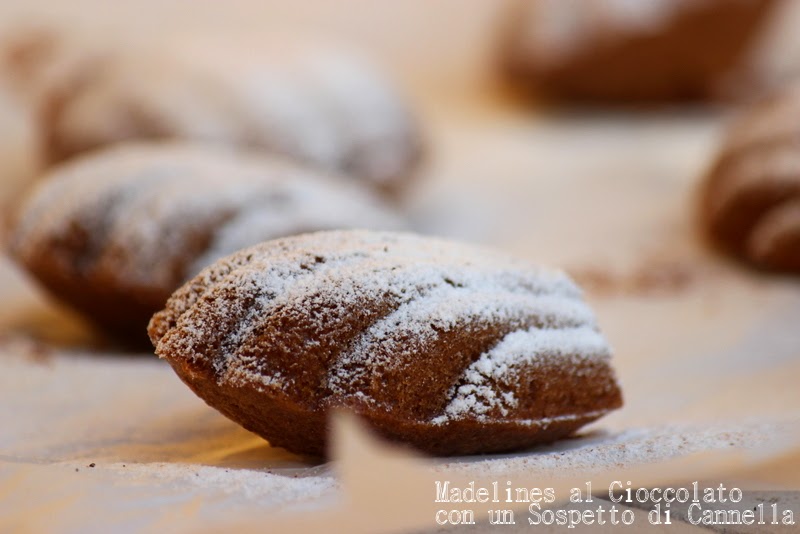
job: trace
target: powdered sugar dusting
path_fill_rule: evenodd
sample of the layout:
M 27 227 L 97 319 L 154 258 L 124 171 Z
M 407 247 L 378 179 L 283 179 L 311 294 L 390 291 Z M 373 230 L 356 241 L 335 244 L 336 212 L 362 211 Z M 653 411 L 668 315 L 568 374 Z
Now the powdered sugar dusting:
M 244 347 L 263 329 L 277 309 L 309 324 L 312 332 L 330 331 L 334 338 L 326 340 L 284 330 L 282 336 L 305 336 L 302 347 L 319 354 L 321 342 L 336 349 L 324 366 L 320 395 L 333 398 L 353 396 L 370 405 L 379 402 L 363 384 L 382 384 L 386 369 L 401 369 L 409 362 L 426 361 L 425 347 L 446 332 L 462 331 L 468 337 L 473 328 L 501 328 L 495 346 L 465 365 L 462 386 L 452 391 L 442 418 L 472 417 L 480 420 L 491 407 L 500 406 L 504 416 L 517 400 L 511 394 L 494 389 L 514 380 L 516 369 L 535 366 L 540 357 L 556 358 L 577 368 L 580 359 L 608 359 L 611 352 L 596 327 L 594 317 L 575 285 L 561 272 L 538 268 L 487 250 L 435 239 L 403 234 L 357 231 L 334 231 L 302 235 L 258 245 L 242 251 L 204 270 L 198 278 L 214 279 L 182 314 L 158 343 L 158 354 L 184 354 L 191 358 L 211 358 L 218 382 L 236 386 L 252 385 L 263 391 L 289 393 L 297 378 Z M 346 335 L 336 325 L 347 321 L 355 311 L 364 306 L 388 306 L 387 312 L 379 315 L 353 339 L 334 337 Z M 220 327 L 217 317 L 235 317 L 230 326 Z M 179 291 L 164 313 L 186 296 Z M 218 339 L 211 353 L 203 353 L 211 338 Z M 527 424 L 544 425 L 544 420 L 531 421 Z
M 215 148 L 184 144 L 152 145 L 131 144 L 119 146 L 68 164 L 43 183 L 25 207 L 15 233 L 14 246 L 19 256 L 28 257 L 79 227 L 92 243 L 88 248 L 87 268 L 109 273 L 122 283 L 137 287 L 160 287 L 169 292 L 185 279 L 220 257 L 257 242 L 304 231 L 342 227 L 399 228 L 403 223 L 383 203 L 358 187 L 332 177 L 325 177 L 276 159 L 262 159 Z M 55 258 L 68 266 L 75 258 Z
M 513 473 L 524 473 L 527 477 L 555 473 L 565 476 L 576 474 L 584 478 L 600 472 L 665 461 L 701 452 L 732 450 L 756 450 L 786 430 L 778 430 L 783 424 L 750 421 L 733 425 L 707 423 L 703 425 L 668 425 L 646 428 L 633 428 L 614 434 L 592 434 L 545 449 L 536 454 L 499 456 L 491 457 L 481 461 L 442 461 L 433 471 L 452 473 L 468 473 L 472 476 L 498 477 Z
M 98 466 L 98 469 L 107 470 L 130 479 L 153 477 L 165 483 L 176 485 L 185 490 L 197 488 L 234 495 L 238 498 L 250 499 L 274 506 L 289 504 L 300 507 L 305 503 L 327 498 L 333 498 L 339 489 L 340 483 L 330 475 L 316 476 L 291 476 L 275 474 L 259 470 L 243 469 L 230 469 L 222 467 L 191 464 L 185 465 L 173 463 L 159 463 L 129 464 L 114 463 L 109 465 Z M 306 471 L 313 470 L 306 467 Z
M 653 33 L 670 22 L 681 10 L 694 9 L 707 0 L 537 0 L 529 3 L 525 15 L 525 23 L 521 25 L 522 33 L 520 44 L 526 55 L 536 57 L 538 62 L 556 62 L 579 52 L 589 43 L 614 39 L 620 35 Z
M 490 282 L 483 286 L 470 287 L 466 290 L 445 284 L 421 298 L 400 307 L 393 313 L 376 323 L 364 333 L 351 349 L 342 354 L 330 373 L 329 386 L 334 391 L 342 393 L 350 389 L 352 383 L 364 376 L 380 373 L 382 369 L 399 365 L 403 362 L 403 356 L 409 353 L 408 340 L 423 344 L 438 337 L 442 332 L 462 327 L 469 323 L 490 324 L 500 324 L 509 323 L 521 326 L 532 316 L 542 323 L 556 328 L 583 323 L 593 320 L 591 312 L 582 302 L 559 295 L 533 296 L 529 294 L 520 294 L 501 288 L 493 288 Z
M 470 365 L 463 374 L 462 383 L 457 389 L 455 395 L 445 410 L 445 414 L 433 421 L 438 424 L 444 422 L 449 418 L 456 418 L 470 416 L 482 419 L 490 410 L 497 409 L 504 417 L 509 410 L 517 405 L 517 400 L 512 391 L 498 392 L 493 385 L 504 381 L 518 367 L 524 365 L 536 365 L 537 360 L 552 357 L 562 358 L 567 361 L 591 357 L 610 358 L 608 343 L 594 327 L 583 325 L 575 328 L 533 328 L 515 331 L 509 334 L 498 344 Z
M 284 41 L 273 43 L 228 40 L 175 38 L 111 53 L 101 69 L 96 69 L 92 82 L 70 93 L 53 125 L 53 134 L 66 153 L 74 153 L 126 139 L 147 138 L 189 139 L 233 146 L 245 146 L 307 162 L 325 170 L 340 172 L 383 189 L 395 189 L 406 179 L 418 160 L 417 126 L 401 97 L 378 70 L 355 54 L 328 46 L 302 45 Z

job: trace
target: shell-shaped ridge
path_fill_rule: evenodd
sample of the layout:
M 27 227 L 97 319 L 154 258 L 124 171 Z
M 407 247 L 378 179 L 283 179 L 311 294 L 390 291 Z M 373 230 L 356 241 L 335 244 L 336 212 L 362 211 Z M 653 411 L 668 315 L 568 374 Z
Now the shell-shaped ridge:
M 10 241 L 10 253 L 51 292 L 109 330 L 125 338 L 144 341 L 147 322 L 181 284 L 218 259 L 249 245 L 287 235 L 334 228 L 401 229 L 405 223 L 381 198 L 336 175 L 326 175 L 275 157 L 263 157 L 205 145 L 176 142 L 172 143 L 129 143 L 92 153 L 53 169 L 24 202 Z M 192 291 L 200 292 L 197 280 Z
M 484 446 L 496 451 L 536 442 L 552 432 L 566 432 L 621 405 L 621 397 L 610 362 L 610 350 L 578 288 L 561 272 L 535 267 L 490 250 L 409 234 L 362 231 L 326 231 L 280 239 L 245 249 L 205 269 L 171 298 L 165 310 L 155 316 L 149 330 L 157 351 L 201 397 L 233 419 L 278 445 L 319 454 L 324 446 L 324 414 L 333 407 L 349 407 L 365 417 L 380 433 L 433 451 L 475 451 L 482 446 L 467 439 L 460 445 L 441 435 L 426 447 L 421 436 L 456 428 L 473 428 L 474 433 L 497 432 Z M 321 424 L 320 433 L 303 444 L 289 422 L 274 420 L 281 413 Z
M 787 272 L 800 272 L 800 251 L 798 247 L 800 232 L 800 128 L 800 92 L 794 87 L 750 109 L 733 124 L 717 159 L 706 177 L 702 192 L 702 219 L 707 235 L 721 248 L 761 268 Z

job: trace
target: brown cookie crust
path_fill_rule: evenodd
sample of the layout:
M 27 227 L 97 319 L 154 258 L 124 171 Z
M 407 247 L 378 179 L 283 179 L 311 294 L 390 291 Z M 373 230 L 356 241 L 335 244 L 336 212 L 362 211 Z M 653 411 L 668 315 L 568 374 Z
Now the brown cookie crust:
M 769 270 L 800 274 L 800 125 L 800 89 L 794 87 L 747 110 L 732 126 L 716 159 L 705 178 L 701 191 L 700 215 L 703 228 L 711 241 L 721 249 L 758 267 Z
M 422 157 L 422 143 L 417 120 L 399 92 L 370 62 L 342 48 L 296 42 L 178 37 L 145 44 L 112 45 L 93 42 L 61 49 L 62 39 L 48 45 L 48 53 L 37 56 L 35 69 L 23 63 L 16 71 L 24 83 L 25 91 L 34 94 L 40 117 L 46 160 L 53 164 L 106 145 L 133 140 L 186 140 L 207 142 L 275 154 L 352 178 L 385 194 L 396 195 L 406 187 Z
M 383 436 L 434 454 L 469 454 L 508 451 L 558 439 L 621 405 L 621 396 L 610 362 L 610 350 L 595 326 L 593 315 L 570 280 L 563 273 L 547 271 L 486 251 L 445 241 L 411 235 L 356 231 L 339 231 L 308 234 L 261 244 L 218 261 L 177 291 L 150 323 L 149 334 L 159 356 L 168 360 L 182 380 L 212 407 L 276 445 L 304 454 L 325 455 L 328 411 L 340 407 L 353 409 Z
M 619 104 L 715 98 L 729 90 L 728 85 L 743 67 L 749 53 L 765 22 L 781 0 L 659 0 L 640 2 L 621 0 L 531 0 L 522 2 L 512 24 L 504 51 L 504 64 L 510 80 L 550 99 Z
M 178 143 L 172 144 L 127 144 L 100 151 L 55 168 L 24 203 L 10 242 L 10 254 L 53 294 L 80 311 L 115 336 L 145 342 L 146 327 L 151 315 L 163 307 L 170 294 L 180 285 L 216 259 L 244 247 L 273 238 L 322 229 L 365 227 L 388 229 L 402 227 L 402 222 L 378 199 L 348 181 L 308 170 L 275 158 L 263 158 L 205 146 Z

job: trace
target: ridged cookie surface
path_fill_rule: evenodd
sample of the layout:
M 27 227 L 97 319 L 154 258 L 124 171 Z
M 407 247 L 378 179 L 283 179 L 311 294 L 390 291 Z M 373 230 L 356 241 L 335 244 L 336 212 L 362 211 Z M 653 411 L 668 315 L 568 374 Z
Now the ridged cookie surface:
M 371 64 L 346 50 L 287 42 L 245 42 L 195 38 L 175 38 L 147 46 L 113 47 L 101 54 L 91 48 L 86 54 L 100 56 L 91 63 L 87 61 L 48 79 L 50 90 L 42 96 L 42 124 L 49 161 L 61 161 L 84 151 L 127 140 L 187 140 L 208 142 L 276 154 L 353 178 L 380 191 L 394 194 L 403 188 L 420 160 L 421 142 L 417 122 L 395 87 Z
M 700 99 L 718 96 L 730 89 L 731 82 L 742 82 L 740 73 L 769 14 L 780 2 L 776 0 L 524 0 L 511 23 L 505 57 L 505 63 L 514 82 L 555 99 L 620 103 Z
M 219 260 L 177 291 L 150 323 L 149 334 L 159 356 L 168 360 L 182 380 L 212 407 L 274 444 L 302 454 L 324 455 L 327 440 L 326 417 L 329 409 L 344 406 L 357 412 L 384 436 L 434 454 L 469 454 L 512 450 L 558 439 L 621 405 L 621 396 L 610 362 L 610 351 L 577 287 L 562 273 L 533 267 L 486 250 L 416 235 L 357 231 L 313 233 L 264 243 Z
M 162 308 L 172 291 L 211 262 L 236 250 L 269 239 L 316 230 L 346 228 L 397 229 L 403 225 L 380 200 L 350 182 L 296 166 L 279 159 L 249 156 L 224 149 L 177 143 L 161 145 L 139 144 L 120 145 L 83 157 L 54 169 L 37 187 L 22 208 L 10 242 L 11 254 L 50 291 L 116 335 L 146 342 L 146 326 L 152 314 Z
M 800 274 L 800 88 L 795 87 L 749 110 L 733 125 L 717 159 L 706 177 L 702 192 L 701 216 L 705 230 L 712 240 L 724 250 L 761 268 Z

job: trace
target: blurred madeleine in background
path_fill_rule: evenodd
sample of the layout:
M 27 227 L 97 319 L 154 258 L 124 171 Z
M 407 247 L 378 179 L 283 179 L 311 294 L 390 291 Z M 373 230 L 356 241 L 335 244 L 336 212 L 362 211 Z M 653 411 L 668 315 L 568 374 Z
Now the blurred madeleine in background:
M 734 96 L 756 90 L 765 81 L 753 79 L 759 68 L 753 64 L 758 47 L 775 26 L 774 16 L 781 10 L 783 0 L 526 0 L 520 3 L 507 35 L 504 61 L 511 79 L 518 84 L 551 99 L 592 103 L 620 104 L 714 99 Z
M 40 29 L 21 36 L 6 49 L 7 65 L 12 81 L 26 96 L 38 119 L 44 160 L 50 164 L 102 146 L 133 139 L 175 140 L 188 139 L 283 155 L 328 171 L 340 172 L 386 194 L 398 194 L 413 173 L 421 155 L 421 136 L 415 117 L 394 86 L 366 60 L 341 47 L 296 39 L 223 39 L 212 35 L 155 39 L 138 45 L 80 41 L 69 35 Z
M 163 306 L 170 294 L 189 278 L 214 261 L 240 249 L 271 239 L 307 232 L 344 228 L 403 229 L 404 221 L 381 198 L 347 179 L 296 164 L 282 157 L 246 155 L 224 147 L 181 141 L 165 142 L 127 142 L 99 149 L 54 167 L 37 185 L 24 203 L 9 242 L 9 252 L 44 288 L 116 337 L 132 344 L 147 342 L 145 331 L 149 318 Z
M 800 86 L 794 85 L 746 110 L 731 126 L 713 163 L 703 182 L 701 190 L 700 217 L 705 232 L 710 241 L 720 249 L 761 269 L 792 274 L 800 274 Z

